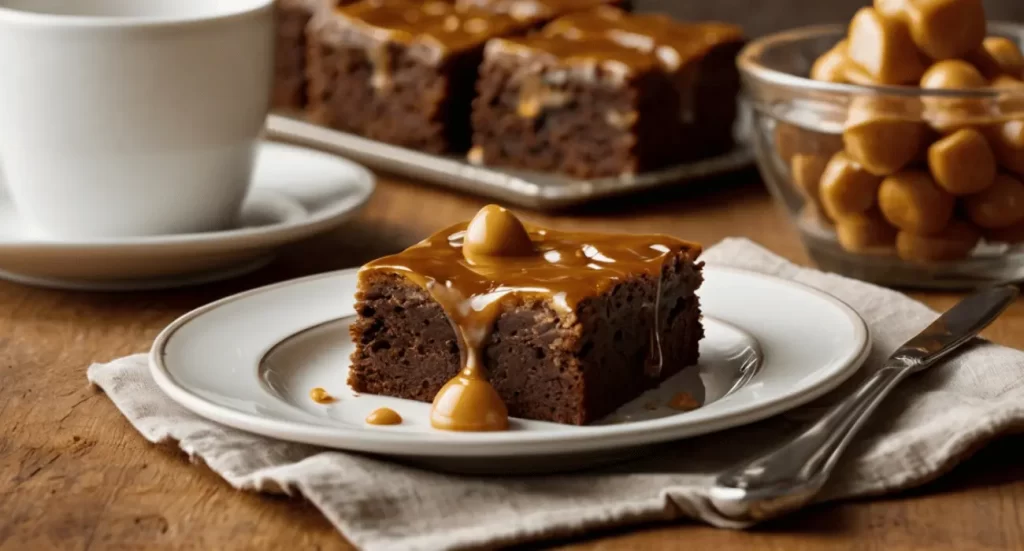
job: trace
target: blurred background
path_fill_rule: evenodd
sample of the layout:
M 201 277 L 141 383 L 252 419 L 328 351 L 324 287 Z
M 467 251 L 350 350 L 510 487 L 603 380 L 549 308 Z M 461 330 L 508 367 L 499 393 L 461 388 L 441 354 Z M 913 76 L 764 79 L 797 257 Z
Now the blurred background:
M 847 22 L 858 8 L 872 4 L 869 0 L 701 0 L 697 1 L 679 0 L 633 0 L 638 10 L 648 11 L 653 10 L 669 13 L 679 18 L 696 20 L 719 19 L 743 25 L 749 36 L 756 36 L 797 26 L 833 22 L 838 23 Z M 1024 0 L 986 0 L 985 5 L 989 20 L 1024 22 Z

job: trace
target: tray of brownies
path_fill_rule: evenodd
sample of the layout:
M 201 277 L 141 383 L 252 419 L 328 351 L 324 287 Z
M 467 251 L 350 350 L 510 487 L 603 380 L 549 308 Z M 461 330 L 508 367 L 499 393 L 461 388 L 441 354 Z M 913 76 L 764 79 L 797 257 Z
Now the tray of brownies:
M 366 0 L 337 4 L 336 0 L 280 0 L 273 116 L 267 121 L 270 136 L 336 151 L 373 167 L 530 208 L 543 209 L 567 207 L 598 199 L 697 179 L 749 166 L 753 156 L 746 141 L 735 56 L 745 41 L 740 27 L 719 22 L 683 23 L 659 14 L 633 14 L 625 2 L 610 0 L 456 0 L 452 1 Z

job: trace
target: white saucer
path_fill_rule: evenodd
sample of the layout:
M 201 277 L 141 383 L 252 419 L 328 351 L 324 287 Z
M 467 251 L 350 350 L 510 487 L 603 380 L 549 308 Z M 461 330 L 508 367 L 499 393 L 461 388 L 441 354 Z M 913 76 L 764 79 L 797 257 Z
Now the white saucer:
M 579 427 L 513 419 L 511 431 L 496 433 L 457 433 L 434 430 L 428 424 L 429 404 L 350 392 L 345 383 L 351 347 L 346 327 L 354 314 L 355 270 L 340 271 L 272 285 L 221 300 L 181 317 L 159 335 L 150 354 L 151 371 L 157 383 L 171 398 L 197 414 L 226 425 L 280 439 L 395 456 L 444 469 L 470 471 L 504 470 L 512 458 L 529 456 L 531 469 L 557 469 L 594 462 L 592 457 L 627 452 L 641 446 L 703 434 L 759 420 L 812 400 L 837 386 L 857 369 L 870 349 L 866 325 L 852 309 L 832 297 L 804 286 L 749 272 L 709 267 L 700 293 L 707 326 L 699 370 L 687 370 L 593 426 Z M 705 397 L 705 406 L 685 414 L 663 406 L 680 389 Z M 396 426 L 373 426 L 363 423 L 367 413 L 383 405 L 399 411 L 405 422 Z M 307 394 L 313 387 L 322 387 L 340 400 L 330 406 L 314 403 Z
M 118 239 L 92 239 L 82 242 L 49 240 L 35 235 L 21 223 L 8 197 L 0 191 L 0 278 L 33 285 L 66 289 L 107 291 L 164 288 L 197 284 L 237 276 L 268 264 L 281 246 L 332 229 L 351 217 L 367 202 L 375 187 L 374 175 L 360 165 L 329 153 L 275 142 L 264 142 L 260 150 L 251 191 L 243 208 L 237 228 L 218 232 Z

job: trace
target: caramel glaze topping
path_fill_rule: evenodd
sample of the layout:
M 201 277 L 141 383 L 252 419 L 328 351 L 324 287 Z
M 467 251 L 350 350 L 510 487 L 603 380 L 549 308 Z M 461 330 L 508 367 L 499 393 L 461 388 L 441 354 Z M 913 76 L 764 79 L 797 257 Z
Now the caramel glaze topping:
M 653 55 L 666 70 L 675 71 L 692 61 L 706 55 L 713 47 L 723 44 L 741 41 L 743 37 L 742 31 L 738 26 L 717 22 L 683 23 L 661 14 L 630 14 L 609 6 L 568 14 L 547 25 L 542 31 L 545 36 L 558 36 L 583 42 L 596 39 L 608 39 L 623 47 Z
M 402 421 L 401 415 L 389 408 L 378 408 L 369 414 L 365 419 L 366 423 L 373 425 L 393 425 L 400 424 Z
M 364 266 L 362 272 L 381 271 L 399 274 L 424 288 L 443 308 L 455 331 L 461 355 L 461 371 L 438 392 L 431 411 L 431 424 L 438 429 L 465 431 L 490 431 L 508 429 L 508 414 L 505 405 L 487 379 L 483 353 L 497 318 L 506 308 L 525 303 L 544 302 L 563 315 L 563 323 L 570 323 L 578 304 L 583 300 L 606 291 L 616 284 L 641 274 L 659 277 L 665 260 L 675 252 L 684 251 L 694 260 L 702 251 L 699 245 L 660 235 L 620 235 L 561 232 L 524 225 L 511 212 L 491 204 L 482 209 L 470 223 L 457 224 L 396 255 L 382 258 Z
M 333 21 L 357 30 L 369 39 L 369 46 L 390 42 L 406 44 L 413 47 L 414 52 L 435 63 L 440 61 L 450 54 L 478 47 L 492 37 L 521 29 L 526 25 L 512 17 L 469 6 L 458 9 L 449 2 L 430 0 L 422 2 L 411 0 L 364 0 L 336 8 Z
M 600 6 L 619 3 L 612 0 L 456 0 L 455 6 L 459 9 L 465 9 L 471 7 L 480 8 L 495 13 L 506 14 L 520 21 L 524 21 L 533 23 L 551 19 L 563 14 L 584 10 Z

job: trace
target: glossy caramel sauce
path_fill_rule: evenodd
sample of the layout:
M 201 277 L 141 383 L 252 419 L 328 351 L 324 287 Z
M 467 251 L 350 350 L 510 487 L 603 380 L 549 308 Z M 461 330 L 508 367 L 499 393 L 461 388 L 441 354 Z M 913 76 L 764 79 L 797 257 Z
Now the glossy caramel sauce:
M 673 396 L 668 405 L 670 408 L 681 411 L 690 411 L 701 407 L 701 403 L 694 398 L 689 392 L 679 392 Z
M 372 412 L 366 417 L 365 422 L 372 425 L 393 425 L 400 424 L 402 421 L 401 415 L 389 408 L 378 408 Z
M 743 37 L 741 29 L 737 26 L 718 22 L 696 23 L 682 23 L 663 15 L 653 14 L 630 14 L 610 6 L 602 6 L 593 9 L 568 13 L 545 26 L 541 32 L 522 37 L 509 37 L 493 40 L 488 46 L 488 51 L 528 56 L 542 53 L 550 55 L 569 65 L 600 66 L 619 76 L 638 74 L 659 68 L 675 72 L 695 60 L 701 59 L 718 45 L 740 41 Z
M 511 212 L 491 204 L 482 209 L 470 223 L 457 224 L 396 255 L 382 258 L 364 266 L 360 275 L 376 271 L 396 273 L 422 287 L 439 303 L 448 317 L 456 334 L 461 355 L 461 371 L 435 397 L 431 413 L 431 425 L 440 429 L 474 431 L 507 429 L 508 423 L 507 408 L 487 380 L 483 352 L 497 318 L 507 308 L 525 303 L 544 302 L 564 316 L 571 317 L 580 301 L 605 292 L 615 285 L 641 275 L 660 278 L 664 260 L 677 251 L 685 251 L 693 260 L 702 252 L 699 245 L 666 236 L 561 232 L 523 224 Z M 656 369 L 660 371 L 660 345 L 657 349 Z
M 479 8 L 496 13 L 506 14 L 520 21 L 539 22 L 551 19 L 563 14 L 592 8 L 613 3 L 608 0 L 456 0 L 456 6 L 460 9 L 471 7 Z
M 437 63 L 450 53 L 464 51 L 480 46 L 491 37 L 511 32 L 523 28 L 525 24 L 508 15 L 498 14 L 471 6 L 457 9 L 452 3 L 433 0 L 422 2 L 410 0 L 366 0 L 335 9 L 336 19 L 346 26 L 356 29 L 371 39 L 370 48 L 392 42 L 415 46 L 416 52 L 425 54 L 426 58 Z
M 547 25 L 543 30 L 543 34 L 550 37 L 556 36 L 585 43 L 597 39 L 607 39 L 623 47 L 652 55 L 668 70 L 674 71 L 695 59 L 703 58 L 713 47 L 723 44 L 743 40 L 742 31 L 739 26 L 718 22 L 682 23 L 662 14 L 630 14 L 608 6 L 600 8 L 572 13 L 564 16 Z
M 329 394 L 326 390 L 320 387 L 317 387 L 310 390 L 309 395 L 310 399 L 320 404 L 328 404 L 336 402 L 338 400 Z

